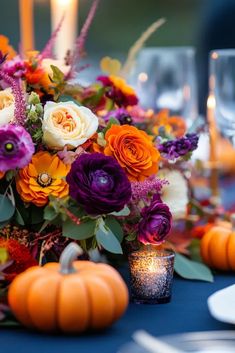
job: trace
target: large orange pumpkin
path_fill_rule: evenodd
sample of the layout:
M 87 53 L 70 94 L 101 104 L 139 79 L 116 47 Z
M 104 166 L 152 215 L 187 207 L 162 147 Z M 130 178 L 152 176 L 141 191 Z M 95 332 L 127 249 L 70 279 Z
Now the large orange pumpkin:
M 215 226 L 211 228 L 208 232 L 206 232 L 201 241 L 200 249 L 201 251 L 201 256 L 204 262 L 209 266 L 216 269 L 223 270 L 235 270 L 235 231 L 231 224 L 225 223 L 224 226 Z
M 36 266 L 29 269 L 17 276 L 11 284 L 9 290 L 8 298 L 11 309 L 19 321 L 24 325 L 30 328 L 34 328 L 48 332 L 57 330 L 68 333 L 80 333 L 90 329 L 92 330 L 106 328 L 119 318 L 124 312 L 128 304 L 128 291 L 126 285 L 117 271 L 107 264 L 98 264 L 88 261 L 74 261 L 80 252 L 80 248 L 76 243 L 71 243 L 64 251 L 61 256 L 60 263 L 49 263 L 42 267 Z

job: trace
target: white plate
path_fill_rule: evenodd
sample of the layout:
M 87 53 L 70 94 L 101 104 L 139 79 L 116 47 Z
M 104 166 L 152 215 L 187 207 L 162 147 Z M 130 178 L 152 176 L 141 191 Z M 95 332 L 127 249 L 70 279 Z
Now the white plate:
M 232 285 L 216 292 L 209 297 L 208 300 L 208 304 L 209 310 L 212 316 L 216 319 L 220 321 L 232 324 L 235 324 L 235 285 Z
M 180 334 L 160 337 L 159 338 L 175 347 L 184 351 L 184 352 L 199 353 L 235 353 L 235 331 L 209 331 L 207 332 L 199 332 Z M 147 351 L 140 347 L 134 342 L 130 342 L 124 346 L 119 349 L 117 353 L 147 353 Z

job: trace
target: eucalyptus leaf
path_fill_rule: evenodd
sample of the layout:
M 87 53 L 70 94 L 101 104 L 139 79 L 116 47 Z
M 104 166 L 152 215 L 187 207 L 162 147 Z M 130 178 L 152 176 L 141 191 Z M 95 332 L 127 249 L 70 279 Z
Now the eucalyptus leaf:
M 74 223 L 72 220 L 69 219 L 64 222 L 63 221 L 62 229 L 62 233 L 64 237 L 72 238 L 73 239 L 80 240 L 87 239 L 91 237 L 95 234 L 96 222 L 95 220 L 89 220 L 83 223 L 79 224 Z
M 205 265 L 204 264 L 193 261 L 180 254 L 176 254 L 175 257 L 175 270 L 177 274 L 186 279 L 197 280 L 199 280 L 209 282 L 213 282 L 213 276 L 211 270 Z
M 56 212 L 54 208 L 50 206 L 46 206 L 48 207 L 45 207 L 44 212 L 44 220 L 51 221 L 56 218 L 58 214 Z
M 113 217 L 111 216 L 107 216 L 105 221 L 105 225 L 109 228 L 116 237 L 120 243 L 122 242 L 124 235 L 122 227 L 118 221 Z
M 7 196 L 5 195 L 0 194 L 0 223 L 7 221 L 12 218 L 15 212 L 15 207 Z
M 97 241 L 103 248 L 112 253 L 118 254 L 122 254 L 122 249 L 120 243 L 117 238 L 109 228 L 102 222 L 100 222 L 99 225 L 96 230 L 96 239 Z
M 122 210 L 118 212 L 113 212 L 109 214 L 119 217 L 129 216 L 128 215 L 130 214 L 130 210 L 126 205 Z
M 15 219 L 18 224 L 22 226 L 26 225 L 25 224 L 24 220 L 18 209 L 16 207 L 15 218 Z

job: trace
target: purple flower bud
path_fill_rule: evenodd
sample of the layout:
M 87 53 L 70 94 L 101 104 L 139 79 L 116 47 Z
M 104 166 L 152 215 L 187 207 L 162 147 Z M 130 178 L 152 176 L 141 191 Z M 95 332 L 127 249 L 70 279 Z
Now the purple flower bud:
M 144 207 L 141 212 L 142 219 L 139 224 L 138 235 L 138 239 L 141 243 L 146 244 L 161 244 L 170 231 L 171 230 L 172 216 L 168 206 L 162 202 L 158 196 L 155 196 L 151 202 L 150 206 Z

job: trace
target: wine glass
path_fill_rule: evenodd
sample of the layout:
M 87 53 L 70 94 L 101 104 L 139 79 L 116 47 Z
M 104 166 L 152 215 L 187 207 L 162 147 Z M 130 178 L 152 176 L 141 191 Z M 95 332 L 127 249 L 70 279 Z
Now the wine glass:
M 179 115 L 185 118 L 189 128 L 198 115 L 197 90 L 195 68 L 195 52 L 193 48 L 187 47 L 171 47 L 153 48 L 144 48 L 140 53 L 135 66 L 132 71 L 130 78 L 130 82 L 135 89 L 140 100 L 140 104 L 145 108 L 151 108 L 157 111 L 165 108 L 169 109 L 170 114 Z
M 235 49 L 224 49 L 222 50 L 214 50 L 210 53 L 210 57 L 209 64 L 210 68 L 209 87 L 211 95 L 214 96 L 215 102 L 214 113 L 217 126 L 221 134 L 232 142 L 233 146 L 235 146 Z

